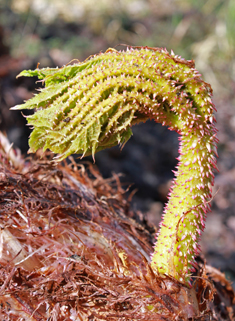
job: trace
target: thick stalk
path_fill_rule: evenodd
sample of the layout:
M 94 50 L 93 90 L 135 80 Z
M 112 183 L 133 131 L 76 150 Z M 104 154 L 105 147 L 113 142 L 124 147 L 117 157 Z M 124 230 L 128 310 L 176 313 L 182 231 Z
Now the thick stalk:
M 33 71 L 24 71 L 20 75 L 31 76 L 37 76 L 45 81 L 46 88 L 41 92 L 23 105 L 18 106 L 14 109 L 37 109 L 34 115 L 28 116 L 28 123 L 34 127 L 30 140 L 30 150 L 34 151 L 42 147 L 59 154 L 59 160 L 73 153 L 90 154 L 94 156 L 95 152 L 117 144 L 125 144 L 131 135 L 130 126 L 145 120 L 149 118 L 168 126 L 170 130 L 175 130 L 181 134 L 179 163 L 169 200 L 163 219 L 152 259 L 152 268 L 158 272 L 168 274 L 184 282 L 188 282 L 190 272 L 193 268 L 194 262 L 194 257 L 198 252 L 198 243 L 201 232 L 204 228 L 205 215 L 210 206 L 209 202 L 213 180 L 212 168 L 216 166 L 214 157 L 215 131 L 213 124 L 213 105 L 211 101 L 211 88 L 200 77 L 192 61 L 187 61 L 162 49 L 156 48 L 142 48 L 119 52 L 110 49 L 105 53 L 90 58 L 86 62 L 64 67 L 60 69 L 37 69 Z
M 189 130 L 185 123 L 185 129 L 181 131 L 180 151 L 178 170 L 175 174 L 175 178 L 172 185 L 172 189 L 169 195 L 169 201 L 165 208 L 162 221 L 160 224 L 160 231 L 158 234 L 151 263 L 152 267 L 160 273 L 164 273 L 170 275 L 183 282 L 188 282 L 190 278 L 190 274 L 194 269 L 194 257 L 199 253 L 200 249 L 198 244 L 201 233 L 204 229 L 205 225 L 206 214 L 210 208 L 211 191 L 213 183 L 213 175 L 212 171 L 215 166 L 215 159 L 212 151 L 215 132 L 212 126 L 208 126 L 202 117 L 194 121 L 194 126 Z

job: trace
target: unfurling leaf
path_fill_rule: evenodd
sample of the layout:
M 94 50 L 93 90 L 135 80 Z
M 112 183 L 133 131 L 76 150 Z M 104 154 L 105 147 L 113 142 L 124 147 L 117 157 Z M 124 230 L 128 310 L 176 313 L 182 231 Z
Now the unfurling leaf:
M 201 232 L 204 228 L 205 214 L 209 209 L 209 201 L 214 178 L 212 169 L 216 167 L 216 160 L 214 156 L 216 152 L 216 130 L 213 123 L 213 105 L 211 100 L 212 92 L 210 85 L 204 82 L 191 61 L 187 61 L 160 48 L 132 48 L 122 52 L 111 49 L 104 53 L 92 57 L 84 62 L 66 66 L 60 69 L 37 69 L 33 71 L 24 71 L 19 75 L 30 76 L 37 76 L 45 82 L 45 88 L 38 94 L 24 104 L 13 109 L 36 109 L 35 115 L 27 116 L 28 123 L 34 127 L 29 142 L 31 150 L 35 152 L 38 148 L 49 149 L 58 154 L 60 160 L 73 153 L 87 155 L 117 144 L 125 144 L 131 136 L 131 125 L 150 119 L 168 126 L 171 130 L 175 130 L 182 135 L 180 145 L 178 171 L 174 180 L 168 203 L 165 209 L 164 217 L 152 257 L 152 267 L 160 273 L 170 275 L 183 282 L 188 283 L 194 264 L 194 259 L 198 252 L 198 243 Z

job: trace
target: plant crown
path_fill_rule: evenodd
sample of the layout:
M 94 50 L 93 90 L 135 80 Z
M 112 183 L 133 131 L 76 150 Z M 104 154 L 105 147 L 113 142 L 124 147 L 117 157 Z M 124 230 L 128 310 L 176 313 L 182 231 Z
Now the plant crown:
M 173 53 L 169 54 L 165 49 L 142 47 L 129 49 L 119 52 L 112 49 L 89 58 L 83 63 L 77 63 L 59 68 L 49 68 L 24 71 L 18 76 L 36 76 L 44 81 L 45 87 L 36 95 L 22 105 L 16 106 L 12 109 L 37 109 L 33 115 L 27 116 L 28 124 L 34 127 L 29 140 L 30 151 L 33 152 L 40 148 L 49 149 L 58 154 L 57 159 L 61 160 L 74 153 L 88 155 L 117 144 L 125 144 L 132 135 L 131 126 L 148 119 L 152 119 L 178 132 L 181 136 L 180 140 L 178 165 L 169 195 L 169 201 L 165 208 L 163 217 L 151 261 L 152 268 L 162 274 L 168 274 L 185 283 L 189 283 L 191 273 L 195 264 L 194 260 L 199 250 L 198 242 L 205 223 L 206 214 L 210 207 L 211 192 L 214 176 L 212 171 L 216 166 L 216 130 L 214 126 L 212 91 L 210 85 L 203 81 L 194 66 L 194 62 L 185 60 Z

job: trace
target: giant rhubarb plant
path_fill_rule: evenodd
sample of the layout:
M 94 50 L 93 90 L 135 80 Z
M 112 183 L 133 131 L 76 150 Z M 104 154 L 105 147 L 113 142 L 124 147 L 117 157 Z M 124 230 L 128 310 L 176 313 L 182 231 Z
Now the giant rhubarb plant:
M 61 160 L 74 153 L 85 155 L 94 155 L 97 151 L 119 144 L 124 145 L 132 135 L 130 126 L 151 118 L 175 131 L 181 135 L 179 150 L 178 166 L 169 195 L 169 201 L 165 208 L 163 217 L 152 256 L 151 265 L 153 270 L 161 274 L 167 274 L 186 284 L 190 283 L 190 274 L 195 265 L 194 259 L 199 251 L 199 239 L 204 228 L 206 214 L 210 208 L 210 201 L 214 175 L 213 170 L 216 166 L 216 130 L 214 126 L 213 105 L 211 100 L 212 92 L 210 85 L 204 82 L 195 67 L 193 61 L 187 61 L 163 49 L 162 48 L 131 48 L 126 51 L 120 52 L 113 49 L 89 58 L 84 62 L 66 66 L 62 68 L 51 68 L 23 71 L 19 76 L 36 76 L 45 83 L 45 87 L 35 96 L 24 104 L 14 107 L 14 109 L 36 109 L 35 113 L 27 117 L 29 125 L 34 127 L 29 140 L 30 151 L 33 152 L 40 148 L 49 149 L 58 154 L 57 159 Z

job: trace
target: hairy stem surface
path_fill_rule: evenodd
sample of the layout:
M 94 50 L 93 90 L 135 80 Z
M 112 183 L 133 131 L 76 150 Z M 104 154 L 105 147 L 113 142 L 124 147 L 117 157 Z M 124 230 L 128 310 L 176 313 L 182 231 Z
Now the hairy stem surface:
M 187 283 L 194 265 L 194 258 L 198 251 L 198 243 L 201 232 L 204 228 L 205 216 L 210 207 L 209 202 L 213 180 L 212 170 L 216 162 L 214 155 L 216 146 L 215 129 L 213 123 L 213 105 L 211 101 L 212 90 L 209 85 L 202 80 L 192 61 L 187 61 L 160 48 L 132 48 L 122 52 L 111 49 L 104 53 L 90 58 L 85 62 L 67 66 L 60 69 L 37 69 L 33 71 L 24 71 L 20 75 L 29 76 L 37 76 L 45 82 L 45 88 L 37 95 L 23 105 L 13 107 L 17 109 L 37 109 L 34 115 L 28 116 L 28 124 L 35 126 L 30 138 L 30 151 L 34 151 L 40 148 L 49 149 L 58 154 L 58 158 L 62 159 L 73 153 L 79 153 L 83 155 L 94 154 L 98 151 L 117 144 L 125 144 L 132 134 L 130 126 L 150 118 L 165 125 L 181 134 L 179 162 L 178 167 L 163 218 L 152 258 L 152 268 L 160 273 L 171 275 L 181 281 Z

